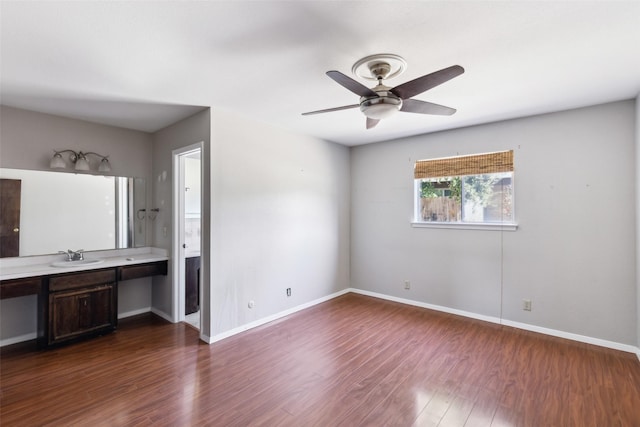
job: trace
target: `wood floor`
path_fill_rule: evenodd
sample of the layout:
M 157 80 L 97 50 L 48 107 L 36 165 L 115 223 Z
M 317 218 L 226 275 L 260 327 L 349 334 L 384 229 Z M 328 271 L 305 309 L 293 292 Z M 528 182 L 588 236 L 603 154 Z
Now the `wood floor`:
M 640 426 L 640 362 L 635 355 L 569 341 L 353 294 L 346 295 L 210 346 L 199 342 L 196 330 L 183 324 L 171 324 L 149 314 L 120 322 L 119 329 L 113 334 L 49 351 L 36 351 L 32 345 L 18 345 L 1 350 L 1 426 L 148 426 L 438 426 Z

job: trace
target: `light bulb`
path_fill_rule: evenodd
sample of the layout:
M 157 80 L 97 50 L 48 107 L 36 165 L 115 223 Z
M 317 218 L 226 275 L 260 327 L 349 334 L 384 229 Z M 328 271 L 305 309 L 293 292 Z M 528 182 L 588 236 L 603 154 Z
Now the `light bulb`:
M 85 156 L 81 153 L 79 153 L 76 162 L 75 166 L 75 170 L 86 171 L 90 169 L 89 163 Z
M 55 169 L 62 169 L 66 168 L 66 164 L 63 159 L 61 155 L 61 154 L 56 152 L 50 162 L 50 168 Z
M 111 171 L 111 167 L 109 162 L 107 158 L 103 158 L 101 161 L 101 162 L 98 169 L 101 172 L 107 172 Z

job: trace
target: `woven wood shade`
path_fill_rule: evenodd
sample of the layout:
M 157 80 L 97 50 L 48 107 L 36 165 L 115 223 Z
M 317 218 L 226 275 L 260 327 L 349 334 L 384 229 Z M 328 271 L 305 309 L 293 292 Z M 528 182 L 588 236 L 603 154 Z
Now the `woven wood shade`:
M 417 161 L 414 168 L 414 175 L 415 179 L 458 176 L 486 174 L 513 171 L 513 150 L 508 151 L 484 154 L 425 160 Z

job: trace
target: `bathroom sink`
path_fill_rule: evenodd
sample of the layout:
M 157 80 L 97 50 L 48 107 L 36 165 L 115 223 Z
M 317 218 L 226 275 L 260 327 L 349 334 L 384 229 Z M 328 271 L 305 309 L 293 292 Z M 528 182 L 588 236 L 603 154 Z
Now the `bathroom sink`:
M 101 259 L 84 259 L 86 260 L 66 261 L 62 261 L 50 263 L 52 267 L 63 268 L 67 268 L 79 266 L 89 265 L 102 263 L 104 261 Z

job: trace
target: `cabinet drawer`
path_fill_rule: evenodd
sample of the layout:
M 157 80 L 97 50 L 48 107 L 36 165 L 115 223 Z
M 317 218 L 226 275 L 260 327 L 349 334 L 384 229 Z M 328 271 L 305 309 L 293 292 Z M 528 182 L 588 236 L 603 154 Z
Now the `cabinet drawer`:
M 40 293 L 42 280 L 41 277 L 33 277 L 29 278 L 25 278 L 8 280 L 0 282 L 0 299 L 10 298 L 36 294 Z
M 49 291 L 52 292 L 80 288 L 95 285 L 110 283 L 114 283 L 116 280 L 116 268 L 111 269 L 95 270 L 86 272 L 74 273 L 69 273 L 58 276 L 51 276 L 49 279 Z
M 157 275 L 167 275 L 167 261 L 160 261 L 156 262 L 118 267 L 119 274 L 118 275 L 121 281 Z

